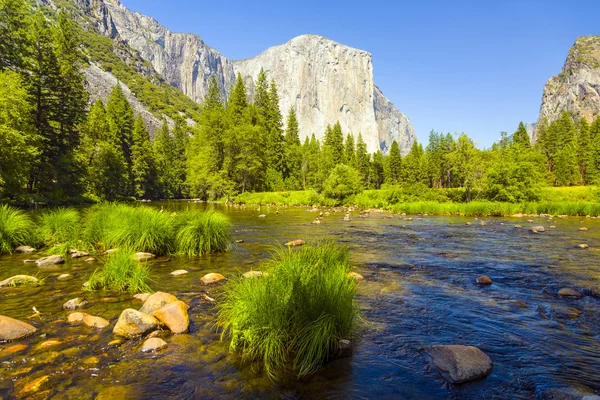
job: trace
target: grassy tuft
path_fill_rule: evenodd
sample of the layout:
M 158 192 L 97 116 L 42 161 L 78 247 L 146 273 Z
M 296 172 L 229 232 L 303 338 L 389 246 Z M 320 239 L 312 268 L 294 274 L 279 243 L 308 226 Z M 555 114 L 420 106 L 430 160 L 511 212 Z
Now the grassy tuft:
M 357 320 L 357 310 L 353 303 L 356 285 L 355 281 L 347 277 L 349 269 L 347 249 L 328 242 L 315 246 L 305 246 L 297 250 L 285 249 L 277 252 L 266 270 L 269 274 L 257 279 L 237 279 L 225 286 L 224 300 L 220 303 L 216 325 L 222 329 L 222 338 L 230 337 L 230 350 L 238 353 L 244 362 L 261 361 L 268 376 L 274 381 L 284 372 L 292 372 L 301 377 L 314 373 L 335 352 L 338 341 L 352 336 Z
M 175 240 L 175 245 L 177 254 L 189 256 L 195 256 L 215 252 L 227 251 L 230 243 L 229 230 L 231 226 L 230 220 L 224 215 L 214 211 L 198 212 L 188 211 L 178 216 L 179 222 L 179 228 Z
M 133 256 L 134 252 L 129 250 L 122 249 L 108 255 L 102 268 L 96 270 L 89 279 L 89 284 L 86 289 L 91 291 L 102 289 L 110 291 L 114 291 L 134 293 L 143 293 L 152 291 L 148 284 L 150 273 L 149 269 L 145 263 L 134 260 Z
M 0 205 L 0 254 L 11 253 L 17 246 L 31 243 L 33 234 L 33 226 L 31 218 L 24 212 L 8 205 Z
M 70 249 L 78 248 L 81 249 L 85 247 L 80 239 L 81 229 L 80 220 L 81 218 L 79 212 L 70 208 L 60 208 L 54 210 L 46 211 L 39 217 L 37 230 L 39 239 L 45 246 L 50 247 L 47 253 L 66 255 Z

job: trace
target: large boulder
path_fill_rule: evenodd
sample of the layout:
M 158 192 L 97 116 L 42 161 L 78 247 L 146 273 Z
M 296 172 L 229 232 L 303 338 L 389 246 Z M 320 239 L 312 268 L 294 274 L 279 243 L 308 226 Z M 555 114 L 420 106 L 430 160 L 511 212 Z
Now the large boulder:
M 201 282 L 206 285 L 219 282 L 226 279 L 222 274 L 216 273 L 210 273 L 205 275 L 201 278 Z
M 113 330 L 115 335 L 131 338 L 142 335 L 157 328 L 159 322 L 151 315 L 130 308 L 124 310 L 121 314 Z
M 17 275 L 6 279 L 2 281 L 0 281 L 0 287 L 19 286 L 19 285 L 28 284 L 35 284 L 39 283 L 38 279 L 32 276 L 24 275 Z
M 188 332 L 189 326 L 188 305 L 180 300 L 168 304 L 155 311 L 152 315 L 168 328 L 173 334 L 178 334 Z
M 10 341 L 22 339 L 26 337 L 30 336 L 36 332 L 36 328 L 29 324 L 6 316 L 0 316 L 0 341 Z
M 40 267 L 44 267 L 56 265 L 65 263 L 65 261 L 62 256 L 58 255 L 51 255 L 53 256 L 44 257 L 37 260 L 36 261 L 37 266 Z
M 433 363 L 445 379 L 452 383 L 461 383 L 485 377 L 491 373 L 493 366 L 492 360 L 482 351 L 478 348 L 473 346 L 455 345 L 435 345 L 425 347 L 425 351 L 431 358 Z
M 156 292 L 145 299 L 144 303 L 140 309 L 140 312 L 152 315 L 151 314 L 155 311 L 170 303 L 176 302 L 178 300 L 175 296 L 168 293 L 162 292 Z

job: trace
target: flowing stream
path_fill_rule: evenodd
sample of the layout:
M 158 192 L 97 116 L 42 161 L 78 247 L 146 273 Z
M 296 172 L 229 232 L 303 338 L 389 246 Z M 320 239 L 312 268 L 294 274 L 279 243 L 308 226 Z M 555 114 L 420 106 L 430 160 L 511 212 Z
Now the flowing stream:
M 42 257 L 41 253 L 0 257 L 0 280 L 19 274 L 33 275 L 46 280 L 40 287 L 0 288 L 0 314 L 29 322 L 39 329 L 34 336 L 17 342 L 0 344 L 0 399 L 19 395 L 19 390 L 30 381 L 47 376 L 39 390 L 32 392 L 28 398 L 103 399 L 279 398 L 386 399 L 506 399 L 555 398 L 560 394 L 600 394 L 600 300 L 589 295 L 579 300 L 558 298 L 559 288 L 573 286 L 587 293 L 591 287 L 600 283 L 600 220 L 581 218 L 535 218 L 532 224 L 525 218 L 484 218 L 412 216 L 412 221 L 390 213 L 372 213 L 363 219 L 355 211 L 351 222 L 342 221 L 344 212 L 331 212 L 319 226 L 310 224 L 317 214 L 302 208 L 251 208 L 212 206 L 228 214 L 233 222 L 232 239 L 244 240 L 229 252 L 193 258 L 165 257 L 152 261 L 153 289 L 172 293 L 190 305 L 191 333 L 167 337 L 168 349 L 152 354 L 140 353 L 141 339 L 127 341 L 119 346 L 108 344 L 113 340 L 112 327 L 123 309 L 142 305 L 129 294 L 81 291 L 81 286 L 100 264 L 74 260 L 52 269 L 41 269 L 22 260 Z M 203 293 L 218 299 L 219 286 L 202 286 L 199 279 L 206 273 L 217 272 L 229 276 L 260 268 L 275 246 L 297 238 L 311 239 L 334 238 L 350 248 L 351 262 L 365 279 L 358 287 L 357 303 L 365 320 L 352 357 L 330 362 L 311 378 L 273 383 L 250 366 L 236 364 L 213 326 L 215 307 L 201 298 Z M 493 359 L 494 370 L 486 379 L 459 385 L 446 384 L 419 349 L 430 344 L 464 344 L 477 346 Z M 84 312 L 109 319 L 111 328 L 102 330 L 68 324 L 61 304 L 78 296 L 90 301 Z M 163 202 L 150 205 L 175 210 L 186 208 L 204 209 L 208 205 L 183 202 Z M 474 280 L 483 274 L 490 276 L 494 284 L 481 288 Z M 545 225 L 545 233 L 532 234 L 526 229 L 534 225 Z M 189 274 L 177 278 L 168 275 L 176 269 L 187 269 Z M 40 343 L 53 338 L 61 342 L 51 347 L 40 347 Z M 75 279 L 58 282 L 57 275 L 70 272 Z M 7 350 L 16 344 L 24 344 L 19 351 Z M 579 243 L 588 243 L 589 249 L 576 248 Z M 42 314 L 33 317 L 33 306 Z M 584 225 L 589 231 L 578 231 Z

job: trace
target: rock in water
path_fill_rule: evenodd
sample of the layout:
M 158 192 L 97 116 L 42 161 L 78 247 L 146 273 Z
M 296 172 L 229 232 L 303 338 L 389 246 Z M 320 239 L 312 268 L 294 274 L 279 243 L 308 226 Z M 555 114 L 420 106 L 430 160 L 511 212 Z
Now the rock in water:
M 65 262 L 62 256 L 58 255 L 51 255 L 53 256 L 44 257 L 37 260 L 36 263 L 38 267 L 43 267 L 55 265 L 59 264 L 63 264 Z
M 77 251 L 77 250 L 73 252 L 72 251 L 71 256 L 74 259 L 80 258 L 87 257 L 90 255 L 87 252 L 83 251 Z
M 155 258 L 156 256 L 153 254 L 151 253 L 139 252 L 133 256 L 134 260 L 140 261 L 142 262 L 150 260 Z
M 244 278 L 253 278 L 262 277 L 263 275 L 264 274 L 260 271 L 255 271 L 254 270 L 246 272 L 243 274 Z
M 492 283 L 492 279 L 485 275 L 482 275 L 476 279 L 476 283 L 480 284 L 481 285 L 491 285 Z
M 266 215 L 265 214 L 262 214 L 258 215 L 258 218 L 266 218 Z
M 29 324 L 9 317 L 0 315 L 0 341 L 8 341 L 19 340 L 24 338 L 30 336 L 36 332 L 36 328 Z
M 152 315 L 168 328 L 174 334 L 178 334 L 188 332 L 189 326 L 188 305 L 181 301 L 176 301 L 168 304 L 155 311 Z
M 80 298 L 75 298 L 70 300 L 63 304 L 63 309 L 66 310 L 74 310 L 78 308 L 83 308 L 89 303 L 85 300 Z
M 105 328 L 109 326 L 109 321 L 103 318 L 95 316 L 87 315 L 82 319 L 83 324 L 89 327 L 97 328 L 101 329 Z
M 201 282 L 206 285 L 219 282 L 225 280 L 226 278 L 222 275 L 218 273 L 210 273 L 205 275 L 201 278 Z
M 348 272 L 347 275 L 347 277 L 353 279 L 357 281 L 361 281 L 365 279 L 361 274 L 354 272 Z
M 35 249 L 33 247 L 29 246 L 18 246 L 15 250 L 16 253 L 30 253 L 35 251 Z
M 144 352 L 151 352 L 161 350 L 169 346 L 168 345 L 163 339 L 162 339 L 154 337 L 155 338 L 150 338 L 146 340 L 143 344 L 141 351 Z
M 124 310 L 121 314 L 113 330 L 115 335 L 131 338 L 142 335 L 157 328 L 158 324 L 158 320 L 151 315 L 129 308 Z
M 30 283 L 35 284 L 39 282 L 38 279 L 32 276 L 24 275 L 18 275 L 11 277 L 2 281 L 0 281 L 0 287 L 19 286 L 19 285 L 28 284 Z
M 462 383 L 485 377 L 491 373 L 493 367 L 492 360 L 482 351 L 478 348 L 473 346 L 455 345 L 436 345 L 424 347 L 424 351 L 431 357 L 433 363 L 445 379 L 452 383 Z
M 184 275 L 188 274 L 188 271 L 186 270 L 180 269 L 182 270 L 177 270 L 170 273 L 170 275 L 175 277 Z
M 545 228 L 542 226 L 535 226 L 530 228 L 530 232 L 535 233 L 540 233 L 545 232 Z
M 82 322 L 85 317 L 89 315 L 90 314 L 79 312 L 75 312 L 70 314 L 69 314 L 67 318 L 67 322 L 71 323 L 75 323 Z
M 575 288 L 570 287 L 566 287 L 559 290 L 558 295 L 560 297 L 572 298 L 577 299 L 583 298 L 584 296 L 580 291 Z
M 144 303 L 140 309 L 140 312 L 148 314 L 151 314 L 155 311 L 168 304 L 178 301 L 177 297 L 165 292 L 157 292 L 147 297 Z
M 296 239 L 298 240 L 293 240 L 286 243 L 285 242 L 285 246 L 291 247 L 300 246 L 305 244 L 305 241 L 301 239 Z

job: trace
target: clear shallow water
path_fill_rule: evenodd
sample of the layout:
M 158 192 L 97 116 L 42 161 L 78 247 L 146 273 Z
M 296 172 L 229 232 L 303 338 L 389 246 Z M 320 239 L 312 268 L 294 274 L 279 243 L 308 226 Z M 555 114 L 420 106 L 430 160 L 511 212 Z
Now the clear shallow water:
M 556 294 L 561 287 L 570 286 L 586 289 L 600 283 L 600 220 L 580 218 L 556 219 L 499 219 L 485 218 L 485 227 L 472 218 L 450 217 L 415 217 L 411 222 L 390 213 L 375 213 L 343 223 L 343 213 L 331 213 L 321 225 L 310 225 L 316 214 L 299 208 L 264 208 L 252 209 L 222 208 L 233 220 L 233 239 L 245 240 L 228 253 L 193 258 L 161 258 L 152 263 L 153 289 L 173 293 L 190 305 L 191 334 L 168 337 L 169 348 L 158 354 L 140 354 L 141 340 L 131 340 L 120 346 L 108 346 L 113 337 L 110 329 L 100 331 L 64 323 L 68 312 L 61 310 L 63 302 L 75 297 L 85 297 L 91 304 L 83 311 L 109 319 L 113 326 L 124 307 L 140 308 L 141 303 L 127 294 L 81 292 L 79 288 L 98 265 L 76 260 L 54 270 L 41 270 L 21 260 L 40 256 L 18 255 L 0 257 L 0 280 L 16 274 L 30 274 L 46 278 L 44 286 L 0 289 L 0 314 L 31 322 L 39 329 L 36 335 L 20 342 L 28 347 L 12 355 L 0 350 L 0 396 L 18 393 L 26 383 L 46 375 L 48 380 L 37 393 L 37 398 L 331 398 L 476 399 L 549 397 L 549 391 L 575 388 L 584 393 L 600 392 L 600 300 L 587 296 L 580 300 L 559 299 Z M 298 238 L 315 239 L 332 237 L 350 247 L 352 263 L 367 280 L 359 285 L 357 302 L 367 323 L 352 358 L 336 360 L 307 380 L 273 384 L 247 366 L 239 366 L 227 354 L 227 347 L 212 328 L 214 307 L 200 298 L 202 293 L 218 298 L 219 286 L 205 287 L 198 283 L 203 274 L 216 271 L 228 276 L 259 268 L 275 244 Z M 418 350 L 429 344 L 467 344 L 479 347 L 494 360 L 494 371 L 486 379 L 457 386 L 446 384 Z M 202 204 L 173 202 L 153 205 L 174 209 L 191 207 L 204 208 Z M 489 287 L 479 287 L 474 280 L 484 273 L 495 282 Z M 532 234 L 526 230 L 530 225 L 546 225 L 546 233 Z M 63 343 L 41 350 L 39 343 L 49 339 L 58 339 Z M 57 281 L 56 276 L 67 271 L 76 277 L 69 281 Z M 183 268 L 190 274 L 173 279 L 168 273 Z M 34 305 L 42 314 L 42 320 L 30 318 Z M 591 245 L 586 251 L 574 247 L 581 242 Z M 582 225 L 589 228 L 588 232 L 577 231 Z M 0 349 L 9 348 L 12 344 L 0 344 Z

